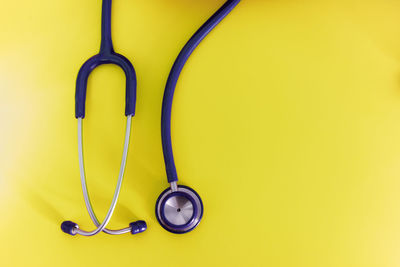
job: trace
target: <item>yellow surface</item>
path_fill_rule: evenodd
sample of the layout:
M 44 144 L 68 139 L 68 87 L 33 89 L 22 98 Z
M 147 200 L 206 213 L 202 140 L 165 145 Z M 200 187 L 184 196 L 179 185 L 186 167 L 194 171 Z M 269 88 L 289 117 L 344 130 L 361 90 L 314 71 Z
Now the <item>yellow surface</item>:
M 68 236 L 60 231 L 60 223 L 68 218 L 88 230 L 93 228 L 85 209 L 79 181 L 74 103 L 75 81 L 78 70 L 85 60 L 99 50 L 101 1 L 1 0 L 0 15 L 0 266 L 218 266 L 391 267 L 400 266 L 400 7 L 399 0 L 329 0 L 311 1 L 244 0 L 230 16 L 198 48 L 186 66 L 179 82 L 173 108 L 173 144 L 181 182 L 196 189 L 205 203 L 205 216 L 196 230 L 186 235 L 171 235 L 158 225 L 154 212 L 156 197 L 167 187 L 161 148 L 160 125 L 162 95 L 168 72 L 177 54 L 188 38 L 224 1 L 167 0 L 114 0 L 113 37 L 116 50 L 132 60 L 138 75 L 137 115 L 134 119 L 127 169 L 120 200 L 110 226 L 125 227 L 133 220 L 145 219 L 149 229 L 141 235 L 110 236 L 103 234 L 90 238 Z M 102 66 L 94 72 L 89 81 L 84 138 L 89 188 L 95 208 L 101 218 L 105 215 L 117 178 L 124 131 L 124 74 L 116 66 Z

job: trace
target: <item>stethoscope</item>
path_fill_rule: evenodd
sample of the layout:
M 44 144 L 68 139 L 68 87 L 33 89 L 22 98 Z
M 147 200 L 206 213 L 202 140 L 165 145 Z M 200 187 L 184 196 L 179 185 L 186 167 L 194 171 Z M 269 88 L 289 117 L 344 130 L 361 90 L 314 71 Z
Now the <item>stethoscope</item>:
M 147 229 L 146 221 L 141 220 L 130 223 L 128 227 L 116 230 L 106 228 L 114 212 L 121 188 L 126 164 L 131 130 L 132 118 L 135 114 L 136 96 L 136 74 L 133 66 L 127 58 L 114 51 L 111 36 L 111 10 L 112 0 L 103 0 L 102 9 L 101 42 L 100 52 L 85 62 L 79 71 L 76 84 L 75 105 L 75 116 L 78 121 L 78 150 L 80 175 L 85 204 L 91 219 L 97 228 L 91 231 L 82 230 L 75 222 L 65 221 L 61 224 L 62 231 L 71 235 L 93 236 L 103 231 L 108 234 L 115 235 L 127 233 L 135 234 L 143 232 Z M 82 122 L 85 116 L 85 106 L 87 82 L 90 74 L 96 67 L 104 64 L 114 64 L 123 69 L 126 77 L 126 99 L 125 114 L 127 118 L 123 152 L 117 184 L 110 207 L 103 221 L 99 221 L 93 209 L 88 192 L 85 174 L 83 151 Z M 174 93 L 179 76 L 187 60 L 194 50 L 213 28 L 217 26 L 233 9 L 241 0 L 228 0 L 191 38 L 181 51 L 174 63 L 168 78 L 163 98 L 161 127 L 162 135 L 162 145 L 166 171 L 169 187 L 161 193 L 156 202 L 156 216 L 161 226 L 170 232 L 179 234 L 186 233 L 197 227 L 203 216 L 203 204 L 199 195 L 189 187 L 177 184 L 178 178 L 173 154 L 171 136 L 171 112 Z

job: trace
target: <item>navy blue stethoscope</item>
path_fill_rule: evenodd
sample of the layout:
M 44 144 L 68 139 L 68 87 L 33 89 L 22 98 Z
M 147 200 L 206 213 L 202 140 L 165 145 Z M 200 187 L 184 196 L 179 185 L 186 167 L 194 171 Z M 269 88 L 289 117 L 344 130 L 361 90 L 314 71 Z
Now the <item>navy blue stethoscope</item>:
M 132 120 L 135 114 L 136 96 L 136 74 L 133 66 L 127 58 L 114 51 L 111 36 L 111 12 L 112 0 L 103 0 L 102 8 L 101 41 L 100 52 L 85 62 L 79 71 L 76 83 L 75 106 L 75 116 L 78 121 L 78 151 L 81 182 L 86 208 L 96 228 L 91 231 L 82 230 L 76 223 L 69 221 L 64 221 L 61 225 L 62 232 L 72 235 L 92 236 L 102 232 L 113 235 L 128 233 L 135 234 L 145 231 L 147 227 L 146 222 L 141 220 L 130 223 L 128 227 L 116 230 L 106 228 L 114 212 L 122 184 L 127 158 Z M 85 116 L 86 89 L 89 75 L 96 67 L 104 64 L 114 64 L 122 68 L 126 77 L 126 95 L 125 114 L 127 118 L 123 152 L 117 184 L 112 201 L 106 216 L 102 222 L 99 221 L 93 209 L 88 192 L 85 174 L 83 151 L 82 122 Z M 241 0 L 228 0 L 223 6 L 202 25 L 186 44 L 175 61 L 169 75 L 163 97 L 161 126 L 162 138 L 162 145 L 166 171 L 169 187 L 161 193 L 157 200 L 155 209 L 157 219 L 163 228 L 170 232 L 178 234 L 186 233 L 197 227 L 203 215 L 203 204 L 199 195 L 189 187 L 177 184 L 178 178 L 172 149 L 171 130 L 171 112 L 174 93 L 180 74 L 186 62 L 194 50 L 213 28 L 217 26 L 234 8 Z

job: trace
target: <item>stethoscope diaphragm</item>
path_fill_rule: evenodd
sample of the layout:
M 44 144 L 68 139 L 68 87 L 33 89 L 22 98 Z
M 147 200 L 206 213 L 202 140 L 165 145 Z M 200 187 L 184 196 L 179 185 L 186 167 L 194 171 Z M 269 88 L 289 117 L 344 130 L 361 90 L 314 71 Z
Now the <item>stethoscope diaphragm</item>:
M 156 205 L 156 215 L 157 219 L 163 228 L 173 233 L 186 233 L 194 229 L 199 224 L 203 214 L 203 204 L 201 198 L 194 190 L 189 187 L 180 185 L 175 188 L 171 187 L 163 191 L 157 200 Z

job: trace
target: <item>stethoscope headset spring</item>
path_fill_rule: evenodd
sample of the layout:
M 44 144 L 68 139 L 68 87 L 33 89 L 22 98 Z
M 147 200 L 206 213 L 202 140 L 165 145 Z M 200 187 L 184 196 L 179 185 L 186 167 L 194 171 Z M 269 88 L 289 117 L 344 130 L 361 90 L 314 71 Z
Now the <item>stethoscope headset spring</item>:
M 75 105 L 75 116 L 78 122 L 78 149 L 81 184 L 85 203 L 88 213 L 96 228 L 91 231 L 82 230 L 76 223 L 69 221 L 64 221 L 61 225 L 62 232 L 72 235 L 92 236 L 102 232 L 113 235 L 128 233 L 135 234 L 143 232 L 147 229 L 146 221 L 141 220 L 130 223 L 128 227 L 116 230 L 105 228 L 111 219 L 116 206 L 120 192 L 124 175 L 130 139 L 132 119 L 135 114 L 136 96 L 136 74 L 133 66 L 127 58 L 114 51 L 111 36 L 111 12 L 112 0 L 103 0 L 102 9 L 101 40 L 100 52 L 85 62 L 79 71 L 76 84 Z M 92 206 L 88 192 L 85 173 L 83 153 L 83 144 L 82 123 L 85 116 L 86 91 L 89 74 L 97 67 L 104 64 L 114 64 L 123 69 L 126 77 L 126 95 L 125 114 L 127 118 L 123 152 L 117 184 L 110 207 L 103 221 L 99 221 Z M 190 55 L 199 44 L 208 34 L 214 28 L 233 10 L 240 0 L 228 0 L 220 9 L 205 22 L 184 46 L 174 63 L 169 75 L 163 97 L 161 127 L 162 135 L 162 145 L 166 171 L 169 187 L 161 193 L 156 202 L 156 218 L 163 228 L 170 232 L 179 234 L 186 233 L 197 227 L 203 217 L 203 204 L 199 195 L 189 187 L 177 184 L 178 178 L 172 149 L 171 130 L 171 114 L 174 92 L 181 72 Z

